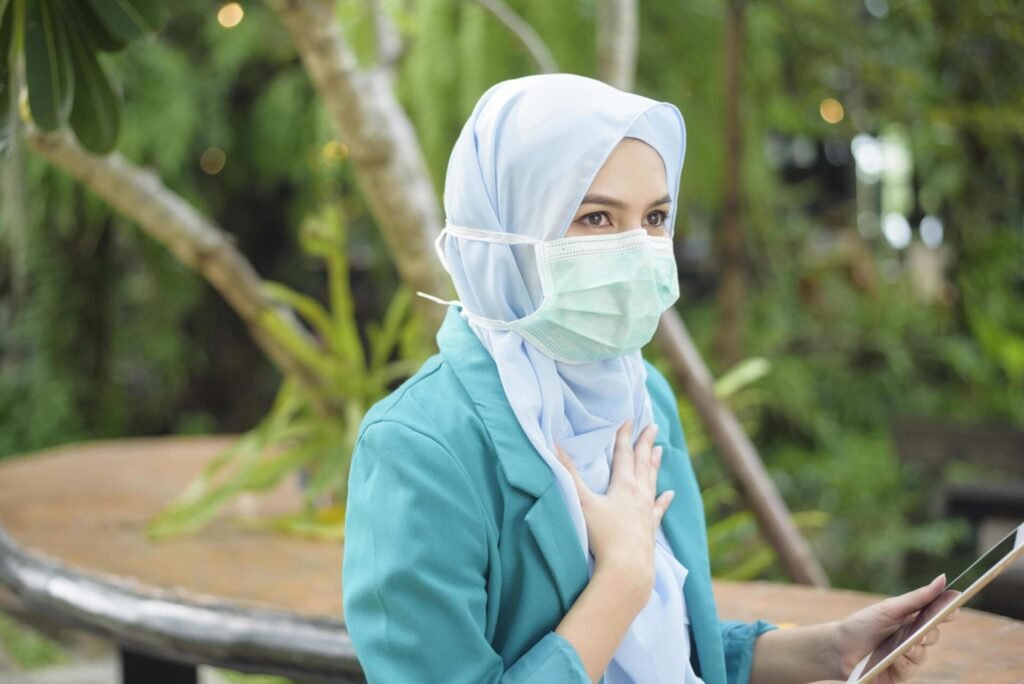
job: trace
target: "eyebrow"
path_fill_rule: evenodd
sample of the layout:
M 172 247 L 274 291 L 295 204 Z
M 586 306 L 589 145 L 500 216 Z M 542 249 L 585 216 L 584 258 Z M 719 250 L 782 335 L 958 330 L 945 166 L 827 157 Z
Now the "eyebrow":
M 589 194 L 582 199 L 581 205 L 586 204 L 596 204 L 610 206 L 618 208 L 624 208 L 627 204 L 620 200 L 603 195 Z M 651 203 L 647 206 L 651 207 L 671 202 L 670 196 L 667 194 Z

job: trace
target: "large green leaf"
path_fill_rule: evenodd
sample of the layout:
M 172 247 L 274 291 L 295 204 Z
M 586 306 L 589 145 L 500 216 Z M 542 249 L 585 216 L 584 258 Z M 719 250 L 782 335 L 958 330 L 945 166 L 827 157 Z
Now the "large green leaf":
M 127 45 L 127 41 L 112 32 L 107 26 L 90 3 L 79 0 L 69 4 L 68 9 L 75 9 L 73 21 L 77 23 L 91 39 L 94 45 L 99 49 L 105 51 L 119 51 Z
M 125 42 L 133 40 L 157 29 L 162 19 L 162 4 L 156 0 L 88 0 L 90 4 L 102 22 L 113 36 Z
M 4 28 L 4 25 L 12 21 L 13 13 L 13 6 L 10 6 L 10 0 L 0 0 L 0 29 Z M 7 69 L 6 65 L 9 55 L 9 45 L 6 43 L 0 43 L 1 46 L 0 53 L 3 57 L 0 69 Z M 7 14 L 10 8 L 10 16 Z
M 0 0 L 0 150 L 4 149 L 7 130 L 7 116 L 11 103 L 11 74 L 8 66 L 11 49 L 13 18 L 8 15 L 13 15 L 13 10 L 7 12 L 9 0 Z
M 37 0 L 27 3 L 25 22 L 25 44 L 24 48 L 27 82 L 29 93 L 29 103 L 33 119 L 38 126 L 46 130 L 54 130 L 63 126 L 67 123 L 71 110 L 74 92 L 73 74 L 66 27 L 57 12 L 55 0 Z
M 74 100 L 70 116 L 70 124 L 79 140 L 85 148 L 97 154 L 105 154 L 114 148 L 120 127 L 121 113 L 121 99 L 97 59 L 96 51 L 97 47 L 81 19 L 80 9 L 70 4 L 68 11 L 69 20 L 67 27 L 71 52 L 75 87 Z

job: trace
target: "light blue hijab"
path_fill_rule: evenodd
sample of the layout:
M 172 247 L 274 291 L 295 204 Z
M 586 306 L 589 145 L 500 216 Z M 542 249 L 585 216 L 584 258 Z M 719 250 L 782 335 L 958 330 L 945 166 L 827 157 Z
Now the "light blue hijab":
M 685 124 L 676 106 L 619 90 L 602 82 L 573 74 L 544 74 L 503 81 L 489 88 L 480 98 L 452 149 L 445 182 L 444 203 L 447 223 L 492 231 L 520 234 L 546 241 L 563 237 L 593 179 L 615 146 L 626 136 L 642 139 L 659 153 L 666 169 L 666 185 L 673 204 L 664 226 L 673 231 L 680 174 L 685 150 Z M 594 569 L 584 517 L 572 478 L 553 453 L 556 440 L 568 453 L 590 490 L 604 495 L 608 487 L 615 432 L 628 417 L 634 420 L 633 441 L 653 419 L 640 351 L 603 361 L 577 364 L 554 361 L 513 331 L 484 328 L 468 322 L 495 360 L 504 391 L 524 432 L 555 474 L 592 574 Z M 700 683 L 689 664 L 688 620 L 682 589 L 687 571 L 676 559 L 660 527 L 655 552 L 656 578 L 650 601 L 630 626 L 605 674 L 607 684 Z M 442 235 L 438 248 L 460 299 L 456 303 L 479 316 L 506 321 L 526 316 L 539 307 L 541 292 L 532 245 L 498 244 Z

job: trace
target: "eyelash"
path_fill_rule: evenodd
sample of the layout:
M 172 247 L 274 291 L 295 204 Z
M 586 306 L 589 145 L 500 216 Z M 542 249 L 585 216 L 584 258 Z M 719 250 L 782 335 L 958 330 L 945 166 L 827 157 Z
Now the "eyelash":
M 588 218 L 592 216 L 608 216 L 608 211 L 598 211 L 596 212 L 591 212 L 582 216 L 579 220 L 586 225 L 593 227 L 605 227 L 589 223 Z M 647 216 L 654 214 L 659 214 L 661 218 L 659 223 L 654 227 L 663 227 L 668 217 L 668 212 L 661 210 L 654 210 L 656 211 L 649 212 Z

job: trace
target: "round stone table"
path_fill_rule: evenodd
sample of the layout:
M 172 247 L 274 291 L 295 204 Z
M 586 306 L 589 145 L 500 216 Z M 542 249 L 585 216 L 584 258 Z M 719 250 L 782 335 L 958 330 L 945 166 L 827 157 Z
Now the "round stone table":
M 195 682 L 196 664 L 284 675 L 305 682 L 363 682 L 352 645 L 344 628 L 342 602 L 341 545 L 281 536 L 245 528 L 235 522 L 238 518 L 294 511 L 302 498 L 294 478 L 264 495 L 242 495 L 198 535 L 156 543 L 145 540 L 145 522 L 173 499 L 234 436 L 205 436 L 113 440 L 73 444 L 0 460 L 0 581 L 16 598 L 20 608 L 94 632 L 119 644 L 124 682 Z M 964 608 L 957 621 L 943 626 L 941 643 L 933 648 L 916 682 L 999 684 L 1024 682 L 1024 623 Z M 870 594 L 772 583 L 716 581 L 714 590 L 722 619 L 765 619 L 781 625 L 806 624 L 837 619 L 880 598 Z

